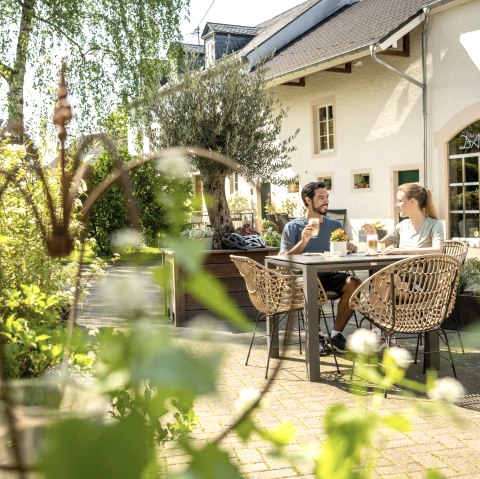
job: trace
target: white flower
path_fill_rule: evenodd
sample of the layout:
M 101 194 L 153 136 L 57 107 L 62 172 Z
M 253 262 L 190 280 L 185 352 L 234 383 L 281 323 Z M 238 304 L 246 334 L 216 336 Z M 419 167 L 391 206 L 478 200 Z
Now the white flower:
M 123 229 L 114 233 L 112 237 L 112 244 L 116 247 L 122 249 L 133 247 L 138 247 L 142 244 L 143 240 L 142 236 L 137 230 L 131 229 Z
M 379 347 L 379 343 L 377 335 L 373 331 L 362 328 L 358 328 L 355 332 L 348 337 L 347 344 L 347 348 L 354 353 L 357 354 L 371 355 L 378 351 Z
M 111 276 L 101 285 L 101 289 L 102 293 L 106 299 L 106 304 L 114 304 L 117 312 L 124 317 L 130 317 L 132 314 L 136 316 L 144 312 L 146 307 L 151 303 L 151 298 L 149 299 L 146 292 L 149 287 L 145 279 L 139 276 L 123 276 L 119 277 Z
M 398 367 L 405 369 L 408 367 L 412 359 L 412 357 L 409 351 L 403 348 L 397 347 L 391 347 L 387 348 L 386 352 L 394 361 Z
M 461 397 L 465 395 L 465 391 L 461 383 L 455 379 L 446 377 L 448 378 L 444 378 L 438 379 L 435 383 L 434 387 L 427 391 L 427 395 L 430 399 L 435 400 L 439 400 L 444 401 L 449 403 L 453 403 Z
M 166 158 L 162 158 L 156 161 L 156 169 L 159 171 L 171 176 L 178 177 L 184 177 L 188 173 L 190 165 L 187 156 L 178 155 L 176 156 L 171 156 Z
M 254 402 L 258 400 L 260 396 L 260 392 L 258 389 L 250 388 L 245 388 L 240 390 L 239 397 L 235 403 L 235 409 L 239 412 L 244 411 L 251 407 L 254 403 Z

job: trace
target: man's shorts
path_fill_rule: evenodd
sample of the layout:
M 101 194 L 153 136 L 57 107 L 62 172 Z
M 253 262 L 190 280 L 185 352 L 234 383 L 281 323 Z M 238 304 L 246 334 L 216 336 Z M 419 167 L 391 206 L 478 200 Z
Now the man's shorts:
M 338 296 L 342 296 L 343 292 L 343 288 L 348 278 L 354 276 L 346 273 L 335 272 L 337 273 L 318 273 L 318 277 L 323 286 L 325 291 L 331 291 L 335 292 Z

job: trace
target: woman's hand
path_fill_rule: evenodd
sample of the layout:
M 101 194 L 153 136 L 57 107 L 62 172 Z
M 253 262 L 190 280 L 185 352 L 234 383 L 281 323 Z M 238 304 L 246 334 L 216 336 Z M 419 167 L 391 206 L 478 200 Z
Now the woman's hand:
M 402 251 L 398 249 L 395 245 L 391 245 L 389 246 L 388 246 L 379 254 L 383 255 L 387 255 L 402 254 Z
M 362 228 L 366 233 L 367 234 L 377 234 L 377 232 L 374 226 L 370 224 L 366 223 L 363 226 L 362 224 Z

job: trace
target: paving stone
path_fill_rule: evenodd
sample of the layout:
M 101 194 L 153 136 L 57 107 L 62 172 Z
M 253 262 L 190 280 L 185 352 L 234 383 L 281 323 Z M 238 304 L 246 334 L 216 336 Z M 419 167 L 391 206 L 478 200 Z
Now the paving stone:
M 427 467 L 436 467 L 448 478 L 480 479 L 480 383 L 478 373 L 480 369 L 480 350 L 478 346 L 467 346 L 467 355 L 455 354 L 458 375 L 469 394 L 452 407 L 462 421 L 456 422 L 444 416 L 427 413 L 411 416 L 412 430 L 406 433 L 394 432 L 382 427 L 375 438 L 378 449 L 370 452 L 377 459 L 372 477 L 382 479 L 423 479 Z M 267 394 L 264 408 L 256 413 L 255 417 L 260 426 L 274 428 L 282 421 L 292 422 L 296 429 L 296 439 L 286 448 L 289 454 L 299 455 L 313 443 L 318 451 L 325 436 L 323 421 L 327 408 L 337 402 L 353 408 L 362 397 L 352 394 L 349 386 L 351 361 L 339 356 L 341 375 L 337 373 L 332 356 L 321 357 L 321 380 L 317 383 L 307 382 L 304 360 L 296 347 L 290 347 L 287 353 L 295 360 L 281 362 L 282 368 Z M 199 398 L 195 406 L 199 424 L 193 435 L 195 445 L 202 445 L 216 437 L 236 419 L 235 402 L 243 388 L 263 388 L 266 359 L 265 342 L 255 342 L 249 366 L 244 366 L 251 334 L 239 334 L 212 329 L 212 341 L 206 341 L 198 334 L 194 323 L 182 328 L 174 328 L 169 322 L 166 326 L 179 341 L 193 352 L 204 354 L 220 347 L 225 351 L 218 386 L 218 394 Z M 282 479 L 297 478 L 314 479 L 312 462 L 304 462 L 293 465 L 267 455 L 272 446 L 257 437 L 246 444 L 232 432 L 221 442 L 222 449 L 229 452 L 246 479 Z M 79 323 L 91 327 L 126 325 L 120 314 L 105 303 L 95 287 L 80 317 Z M 180 448 L 173 443 L 168 443 L 157 452 L 174 472 L 185 469 L 188 459 Z M 379 414 L 392 413 L 404 414 L 412 403 L 395 390 L 380 405 Z M 159 300 L 161 292 L 153 285 L 147 292 L 152 304 L 147 308 L 153 316 L 162 306 Z M 409 378 L 424 382 L 420 363 L 407 372 Z M 133 274 L 130 267 L 113 268 L 114 276 Z M 447 362 L 442 362 L 441 377 L 452 375 Z M 373 396 L 370 387 L 363 398 L 369 404 Z M 413 402 L 423 406 L 430 402 L 424 398 L 418 398 Z M 273 374 L 273 367 L 278 361 L 274 360 L 269 374 Z M 470 333 L 464 333 L 464 338 L 468 340 Z M 478 345 L 480 342 L 472 341 L 468 344 Z M 349 325 L 347 335 L 354 329 Z M 149 277 L 142 270 L 142 278 Z

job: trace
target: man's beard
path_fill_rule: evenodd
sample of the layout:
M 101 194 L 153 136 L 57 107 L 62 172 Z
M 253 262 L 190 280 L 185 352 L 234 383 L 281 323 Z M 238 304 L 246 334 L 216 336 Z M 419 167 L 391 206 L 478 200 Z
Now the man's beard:
M 327 215 L 326 214 L 328 210 L 328 206 L 324 205 L 321 206 L 316 208 L 313 208 L 313 211 L 318 214 L 325 215 Z M 324 211 L 321 210 L 323 209 Z

